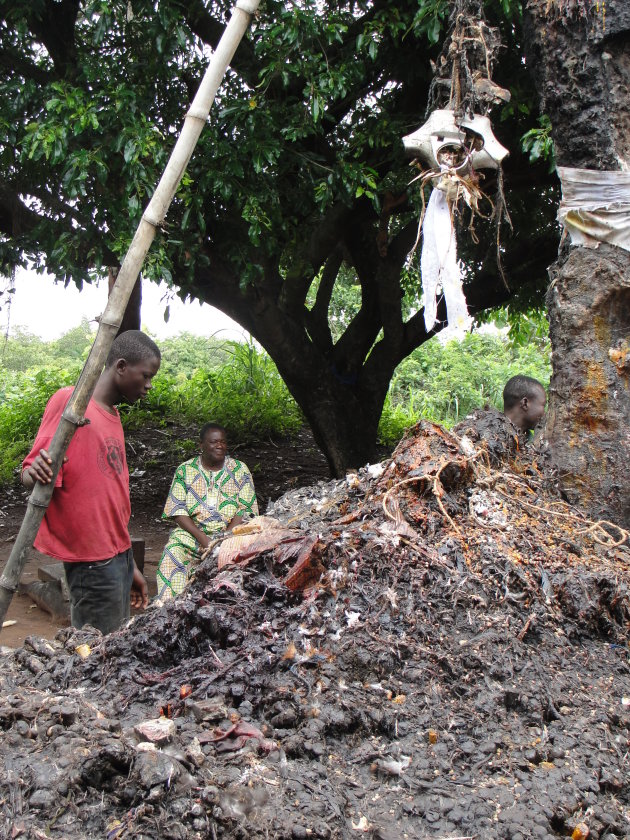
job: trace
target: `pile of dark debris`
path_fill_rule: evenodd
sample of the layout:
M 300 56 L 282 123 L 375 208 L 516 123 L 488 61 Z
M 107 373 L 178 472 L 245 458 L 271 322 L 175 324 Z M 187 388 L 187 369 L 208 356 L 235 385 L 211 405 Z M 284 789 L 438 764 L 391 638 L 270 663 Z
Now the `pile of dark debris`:
M 606 523 L 593 523 L 561 501 L 538 453 L 504 451 L 422 422 L 406 436 L 388 461 L 336 480 L 289 492 L 239 533 L 214 546 L 183 598 L 151 607 L 124 630 L 103 639 L 96 631 L 65 629 L 51 643 L 31 637 L 20 650 L 3 650 L 0 686 L 0 836 L 14 838 L 136 838 L 400 838 L 540 840 L 630 837 L 630 668 L 628 643 L 630 556 L 626 533 Z

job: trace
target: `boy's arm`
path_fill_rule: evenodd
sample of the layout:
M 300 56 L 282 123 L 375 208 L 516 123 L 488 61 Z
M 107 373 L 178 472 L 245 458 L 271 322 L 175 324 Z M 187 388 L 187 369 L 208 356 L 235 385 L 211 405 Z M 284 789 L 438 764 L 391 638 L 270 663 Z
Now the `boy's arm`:
M 132 586 L 130 595 L 131 601 L 131 605 L 133 608 L 144 609 L 148 606 L 148 588 L 146 580 L 138 568 L 134 560 L 134 566 Z

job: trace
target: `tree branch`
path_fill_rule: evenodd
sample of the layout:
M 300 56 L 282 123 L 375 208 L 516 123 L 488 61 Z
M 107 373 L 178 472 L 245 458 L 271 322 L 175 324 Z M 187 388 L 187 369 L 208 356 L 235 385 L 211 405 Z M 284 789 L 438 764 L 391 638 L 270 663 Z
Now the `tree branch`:
M 379 333 L 381 326 L 377 308 L 373 300 L 363 304 L 334 347 L 334 357 L 339 368 L 347 372 L 358 374 Z
M 46 234 L 46 242 L 54 237 L 58 238 L 65 233 L 71 233 L 76 234 L 76 229 L 72 223 L 72 219 L 83 227 L 83 221 L 69 208 L 46 191 L 42 190 L 35 191 L 31 189 L 29 191 L 41 200 L 50 201 L 51 205 L 61 211 L 61 215 L 56 218 L 44 216 L 26 205 L 13 186 L 0 179 L 0 231 L 11 238 L 17 238 L 27 235 L 32 235 L 44 221 L 48 227 Z M 103 245 L 103 254 L 109 265 L 117 264 L 119 258 Z M 47 251 L 39 239 L 33 245 L 33 250 L 39 249 L 43 254 Z M 92 244 L 87 239 L 82 243 L 81 250 L 87 254 Z M 85 262 L 85 268 L 89 267 L 86 255 Z M 54 227 L 52 232 L 50 226 Z
M 338 202 L 327 211 L 323 220 L 314 230 L 308 244 L 307 257 L 315 273 L 318 273 L 337 244 L 342 239 L 345 229 L 354 223 L 353 209 L 345 204 Z
M 220 39 L 225 27 L 225 22 L 218 21 L 211 15 L 200 0 L 191 0 L 180 4 L 181 12 L 186 22 L 194 34 L 207 45 L 214 48 Z M 231 67 L 240 74 L 251 86 L 257 82 L 257 63 L 252 45 L 248 40 L 242 39 L 231 62 Z
M 53 62 L 56 71 L 59 76 L 73 78 L 77 71 L 77 56 L 75 40 L 75 26 L 80 6 L 80 0 L 44 0 L 44 3 L 26 3 L 26 16 L 29 27 L 33 33 L 44 45 Z
M 0 230 L 8 236 L 15 237 L 32 232 L 41 220 L 39 214 L 27 207 L 18 194 L 10 185 L 0 179 Z
M 329 321 L 329 305 L 338 273 L 343 261 L 342 247 L 337 246 L 331 254 L 324 267 L 314 306 L 306 316 L 307 328 L 312 338 L 321 348 L 323 352 L 331 352 L 333 344 Z
M 21 76 L 27 79 L 31 79 L 39 84 L 44 85 L 51 79 L 50 74 L 44 69 L 25 59 L 24 56 L 16 51 L 7 49 L 0 49 L 0 65 L 5 71 L 7 75 L 16 75 Z

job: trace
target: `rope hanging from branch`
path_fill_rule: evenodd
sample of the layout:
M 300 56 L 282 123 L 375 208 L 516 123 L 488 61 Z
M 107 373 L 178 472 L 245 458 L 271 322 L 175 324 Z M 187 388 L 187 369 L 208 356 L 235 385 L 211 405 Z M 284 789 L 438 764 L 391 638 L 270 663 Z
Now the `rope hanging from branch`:
M 428 105 L 426 115 L 435 109 L 444 108 L 455 111 L 456 119 L 477 113 L 487 115 L 492 105 L 500 101 L 509 102 L 511 93 L 492 82 L 492 74 L 501 45 L 500 34 L 496 28 L 488 26 L 484 19 L 483 4 L 480 0 L 455 0 L 449 20 L 449 31 L 437 62 L 433 65 L 434 77 L 429 89 Z

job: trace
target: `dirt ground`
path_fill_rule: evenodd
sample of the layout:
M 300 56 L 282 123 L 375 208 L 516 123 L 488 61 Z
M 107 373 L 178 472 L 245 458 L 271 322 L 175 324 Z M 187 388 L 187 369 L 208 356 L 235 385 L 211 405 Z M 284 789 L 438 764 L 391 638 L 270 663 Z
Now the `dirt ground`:
M 13 598 L 4 621 L 16 623 L 3 628 L 0 638 L 0 644 L 9 647 L 20 647 L 28 635 L 35 635 L 45 639 L 52 639 L 61 627 L 67 626 L 66 622 L 56 620 L 47 612 L 36 604 L 29 595 L 17 593 Z M 161 522 L 158 517 L 143 516 L 138 519 L 132 518 L 131 535 L 145 541 L 145 565 L 144 572 L 148 583 L 150 598 L 156 594 L 156 568 L 169 531 L 168 524 Z M 9 532 L 0 545 L 0 571 L 4 568 L 24 514 L 24 508 L 20 506 L 14 508 L 2 523 Z M 25 566 L 21 580 L 24 585 L 39 580 L 38 572 L 40 568 L 56 561 L 33 550 Z
M 124 628 L 103 638 L 97 631 L 62 629 L 49 642 L 30 634 L 17 649 L 0 648 L 0 837 L 24 840 L 218 840 L 348 840 L 362 836 L 375 840 L 628 840 L 630 836 L 630 646 L 630 551 L 627 532 L 591 522 L 559 498 L 543 452 L 478 447 L 432 423 L 419 423 L 388 460 L 336 481 L 319 481 L 306 436 L 291 449 L 274 444 L 238 453 L 254 472 L 266 516 L 218 544 L 198 568 L 181 598 L 153 605 Z M 130 451 L 150 450 L 132 481 L 135 534 L 146 533 L 148 556 L 164 538 L 158 516 L 174 464 L 151 443 L 130 439 Z M 265 501 L 296 485 L 267 508 Z M 492 439 L 504 434 L 490 423 Z
M 630 836 L 630 647 L 630 556 L 626 533 L 606 531 L 560 501 L 536 451 L 498 462 L 438 426 L 424 422 L 411 431 L 388 460 L 337 481 L 318 481 L 319 463 L 306 436 L 292 448 L 274 443 L 238 453 L 254 472 L 266 516 L 246 532 L 221 542 L 198 568 L 183 597 L 154 605 L 123 629 L 104 638 L 89 630 L 61 629 L 50 642 L 31 634 L 18 649 L 0 651 L 0 836 L 23 840 L 107 838 L 114 840 L 292 840 L 296 838 L 396 840 L 627 840 Z M 165 537 L 158 516 L 174 465 L 163 451 L 131 436 L 135 534 L 147 537 L 148 570 Z
M 130 523 L 130 536 L 143 540 L 145 549 L 145 572 L 151 598 L 156 594 L 156 570 L 169 530 L 169 525 L 161 519 L 162 508 L 174 470 L 184 458 L 167 445 L 174 437 L 185 438 L 194 437 L 195 429 L 148 430 L 143 434 L 136 432 L 127 434 L 128 451 L 131 479 L 132 516 Z M 261 514 L 270 502 L 287 490 L 329 478 L 326 460 L 316 446 L 309 430 L 305 429 L 293 439 L 268 440 L 254 445 L 233 447 L 231 454 L 246 463 L 253 473 Z M 58 629 L 67 624 L 55 620 L 26 594 L 15 594 L 4 621 L 16 623 L 3 628 L 0 635 L 0 645 L 15 648 L 21 646 L 28 635 L 35 635 L 45 639 L 53 639 Z M 27 492 L 16 481 L 12 486 L 4 489 L 0 506 L 0 573 L 8 559 L 26 509 Z M 55 562 L 33 550 L 20 579 L 24 585 L 37 581 L 39 567 Z

